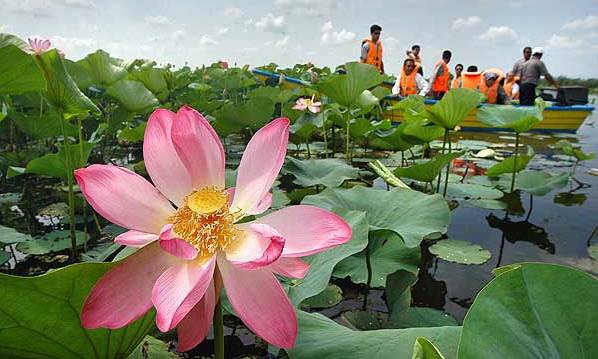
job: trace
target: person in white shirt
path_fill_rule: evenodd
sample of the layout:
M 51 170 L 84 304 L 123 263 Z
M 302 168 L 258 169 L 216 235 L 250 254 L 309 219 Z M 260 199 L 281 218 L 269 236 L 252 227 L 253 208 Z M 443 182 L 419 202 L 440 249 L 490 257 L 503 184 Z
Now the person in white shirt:
M 425 97 L 429 90 L 429 84 L 418 71 L 419 67 L 412 58 L 407 58 L 404 62 L 402 71 L 392 89 L 393 95 L 398 95 L 404 97 L 414 94 L 418 94 Z

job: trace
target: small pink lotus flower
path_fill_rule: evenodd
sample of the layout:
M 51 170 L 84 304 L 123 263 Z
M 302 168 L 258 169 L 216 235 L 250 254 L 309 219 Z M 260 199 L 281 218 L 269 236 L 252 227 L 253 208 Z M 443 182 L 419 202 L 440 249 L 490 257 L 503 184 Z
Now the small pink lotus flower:
M 219 61 L 218 63 L 221 68 L 224 69 L 228 69 L 229 67 L 229 66 L 228 62 L 224 61 Z
M 297 104 L 291 108 L 293 109 L 303 111 L 307 110 L 308 108 L 311 113 L 316 113 L 320 112 L 320 110 L 321 102 L 314 102 L 314 95 L 313 94 L 311 99 L 301 98 L 297 99 L 296 103 Z
M 28 42 L 30 46 L 30 50 L 36 55 L 40 55 L 42 54 L 50 48 L 51 44 L 51 42 L 47 39 L 44 40 L 36 38 L 28 38 Z
M 75 171 L 75 177 L 86 199 L 103 217 L 130 230 L 116 237 L 115 242 L 140 249 L 104 275 L 96 284 L 82 307 L 81 321 L 84 328 L 120 328 L 134 321 L 153 307 L 157 309 L 156 324 L 162 332 L 177 328 L 179 351 L 189 350 L 201 342 L 207 335 L 222 285 L 237 315 L 252 331 L 272 344 L 284 348 L 293 347 L 297 333 L 296 312 L 274 274 L 298 279 L 304 277 L 310 266 L 299 258 L 347 242 L 351 237 L 352 230 L 340 216 L 320 208 L 304 205 L 290 206 L 244 223 L 238 223 L 245 216 L 261 214 L 271 206 L 272 196 L 269 191 L 281 168 L 286 154 L 289 132 L 289 119 L 277 118 L 257 131 L 247 146 L 239 165 L 236 187 L 225 189 L 225 152 L 218 136 L 207 120 L 194 109 L 184 106 L 176 113 L 163 109 L 154 110 L 148 121 L 143 146 L 145 164 L 153 184 L 125 168 L 109 165 L 94 165 Z

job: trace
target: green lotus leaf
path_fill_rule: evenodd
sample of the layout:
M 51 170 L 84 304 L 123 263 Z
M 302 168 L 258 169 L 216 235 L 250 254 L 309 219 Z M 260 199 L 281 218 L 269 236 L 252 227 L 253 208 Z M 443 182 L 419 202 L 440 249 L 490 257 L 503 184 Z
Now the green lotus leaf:
M 83 153 L 81 153 L 81 148 L 79 144 L 71 144 L 66 147 L 60 145 L 58 153 L 44 155 L 44 156 L 31 160 L 27 165 L 25 173 L 32 173 L 66 180 L 70 174 L 66 170 L 66 155 L 70 156 L 71 167 L 73 170 L 84 167 L 87 163 L 90 154 L 95 144 L 87 142 L 83 142 Z
M 287 351 L 291 359 L 317 358 L 338 359 L 352 358 L 357 359 L 385 359 L 408 358 L 412 355 L 414 344 L 418 337 L 426 337 L 443 353 L 449 358 L 455 358 L 459 339 L 460 327 L 455 326 L 428 328 L 391 329 L 367 331 L 356 331 L 342 326 L 318 313 L 308 313 L 299 310 L 297 314 L 299 330 L 295 346 Z
M 83 59 L 76 63 L 85 69 L 95 85 L 106 87 L 126 78 L 128 73 L 122 60 L 111 58 L 109 54 L 102 50 L 97 50 L 96 52 L 88 55 Z
M 445 240 L 441 240 L 429 247 L 429 251 L 436 256 L 448 261 L 463 264 L 483 264 L 491 258 L 491 253 L 487 250 L 478 245 L 466 241 L 447 239 Z
M 346 74 L 334 74 L 321 81 L 317 85 L 320 91 L 332 100 L 344 106 L 349 107 L 356 105 L 359 98 L 364 91 L 379 85 L 382 81 L 382 77 L 375 67 L 357 62 L 350 62 L 345 64 Z
M 308 187 L 318 185 L 322 185 L 326 187 L 338 187 L 346 181 L 344 180 L 354 179 L 359 177 L 359 170 L 347 164 L 343 161 L 336 159 L 319 159 L 299 160 L 292 157 L 288 157 L 284 170 L 294 175 L 295 177 L 294 183 L 304 187 Z
M 0 33 L 0 48 L 2 48 L 6 46 L 13 45 L 20 49 L 24 51 L 28 50 L 30 48 L 29 44 L 20 38 L 14 35 L 6 33 Z
M 2 246 L 11 244 L 24 242 L 29 241 L 33 239 L 30 235 L 21 233 L 16 230 L 12 228 L 0 225 L 0 242 Z
M 415 342 L 413 350 L 412 359 L 443 359 L 445 358 L 442 354 L 434 344 L 424 337 L 418 337 Z
M 495 177 L 505 173 L 519 172 L 525 169 L 527 165 L 535 155 L 533 149 L 528 145 L 528 155 L 518 155 L 516 159 L 514 155 L 507 158 L 501 162 L 494 165 L 487 170 L 485 174 L 490 177 Z
M 34 139 L 44 139 L 62 135 L 61 120 L 57 113 L 53 112 L 48 112 L 41 116 L 35 115 L 28 115 L 22 112 L 10 111 L 9 116 L 16 124 L 19 129 L 27 135 Z M 69 122 L 64 121 L 62 125 L 67 136 L 78 137 L 78 128 Z
M 506 128 L 513 129 L 515 132 L 520 133 L 526 132 L 533 128 L 537 123 L 543 119 L 541 110 L 537 107 L 523 106 L 509 106 L 502 105 L 500 106 L 482 106 L 477 113 L 477 119 L 481 122 L 489 126 L 499 128 Z
M 446 167 L 448 163 L 464 154 L 464 152 L 453 152 L 455 153 L 439 154 L 427 162 L 413 165 L 409 167 L 397 167 L 393 172 L 394 175 L 400 177 L 405 177 L 424 182 L 431 182 L 438 177 L 442 169 Z
M 27 241 L 18 243 L 16 248 L 21 252 L 32 255 L 41 255 L 60 251 L 71 248 L 70 230 L 58 230 L 57 231 L 53 231 L 39 238 L 33 238 Z M 76 239 L 77 245 L 82 245 L 86 240 L 86 234 L 80 231 L 76 231 Z
M 169 93 L 168 86 L 165 79 L 165 75 L 167 70 L 159 68 L 150 68 L 145 70 L 135 71 L 130 74 L 131 79 L 139 81 L 143 83 L 145 87 L 151 91 L 160 101 L 164 101 L 168 97 Z
M 154 312 L 152 311 L 124 328 L 116 330 L 101 329 L 87 330 L 81 327 L 80 312 L 84 301 L 94 284 L 110 269 L 114 267 L 114 263 L 81 263 L 62 268 L 37 277 L 17 277 L 0 273 L 0 344 L 0 357 L 7 358 L 125 358 L 134 350 L 150 329 L 154 327 Z
M 420 249 L 416 247 L 412 248 L 407 247 L 396 233 L 387 230 L 385 231 L 376 231 L 370 232 L 368 248 L 372 272 L 371 283 L 371 287 L 384 287 L 388 275 L 399 270 L 404 270 L 416 274 L 418 273 L 418 266 L 420 259 Z M 346 258 L 337 264 L 334 270 L 334 276 L 341 278 L 350 277 L 352 282 L 357 283 L 367 283 L 368 272 L 366 262 L 366 251 L 361 252 Z
M 402 311 L 398 312 L 393 312 L 389 317 L 386 327 L 398 329 L 404 328 L 427 327 L 458 326 L 456 321 L 450 314 L 436 309 L 424 307 L 409 307 Z
M 35 62 L 32 56 L 26 53 L 21 49 L 13 44 L 0 47 L 0 96 L 7 95 L 15 95 L 35 91 L 43 91 L 46 87 L 46 83 L 43 76 Z
M 46 98 L 51 105 L 63 111 L 66 118 L 74 116 L 86 115 L 90 112 L 95 113 L 101 112 L 97 107 L 88 97 L 83 94 L 72 79 L 67 71 L 64 61 L 55 48 L 42 54 L 34 57 L 46 80 L 47 85 Z
M 108 87 L 106 93 L 118 101 L 123 108 L 132 113 L 145 114 L 159 105 L 158 99 L 154 95 L 154 94 L 145 87 L 142 82 L 129 80 L 119 80 Z
M 328 209 L 343 208 L 366 212 L 370 231 L 385 229 L 398 233 L 408 247 L 418 246 L 422 239 L 428 235 L 446 232 L 449 221 L 449 210 L 445 200 L 439 195 L 429 195 L 408 189 L 398 188 L 388 191 L 357 186 L 350 189 L 333 189 L 329 188 L 316 195 L 307 196 L 303 199 L 302 204 L 310 204 Z
M 526 263 L 515 266 L 511 266 L 510 270 L 502 272 L 479 292 L 464 321 L 459 348 L 459 358 L 523 358 L 582 358 L 598 351 L 598 294 L 598 280 L 590 275 L 575 269 L 553 264 Z
M 462 88 L 457 89 L 451 89 L 445 94 L 441 100 L 426 110 L 428 118 L 434 123 L 446 129 L 452 130 L 464 120 L 470 112 L 476 108 L 480 102 L 480 97 L 478 91 Z

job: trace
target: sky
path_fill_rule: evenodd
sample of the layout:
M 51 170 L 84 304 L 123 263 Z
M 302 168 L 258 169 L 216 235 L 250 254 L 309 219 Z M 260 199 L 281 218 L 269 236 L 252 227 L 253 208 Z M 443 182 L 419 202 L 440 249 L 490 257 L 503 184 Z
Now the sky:
M 551 74 L 575 77 L 598 77 L 598 0 L 579 0 L 559 1 L 497 0 L 459 1 L 385 0 L 371 1 L 343 0 L 202 1 L 198 0 L 143 1 L 91 0 L 0 0 L 0 32 L 8 32 L 24 38 L 35 37 L 48 38 L 72 60 L 77 60 L 98 49 L 103 49 L 113 56 L 127 60 L 146 58 L 179 66 L 186 64 L 193 66 L 225 60 L 232 64 L 257 66 L 274 62 L 284 67 L 309 61 L 319 66 L 334 66 L 359 59 L 361 40 L 369 36 L 369 26 L 375 23 L 381 25 L 385 68 L 390 73 L 398 73 L 407 49 L 414 44 L 421 45 L 424 70 L 432 68 L 444 48 L 453 51 L 452 67 L 457 63 L 474 64 L 481 68 L 496 67 L 508 70 L 521 55 L 523 46 L 543 46 L 545 50 L 544 60 Z

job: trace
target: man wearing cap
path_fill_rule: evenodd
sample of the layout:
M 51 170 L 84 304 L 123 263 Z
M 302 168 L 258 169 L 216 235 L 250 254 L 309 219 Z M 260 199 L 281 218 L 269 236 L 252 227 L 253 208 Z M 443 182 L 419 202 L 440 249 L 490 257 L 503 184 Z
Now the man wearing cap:
M 559 85 L 557 83 L 547 70 L 546 66 L 541 60 L 543 53 L 543 47 L 536 47 L 532 49 L 532 58 L 522 66 L 521 73 L 520 100 L 521 105 L 531 106 L 534 105 L 536 95 L 535 90 L 541 76 L 544 76 L 546 80 L 558 89 Z

